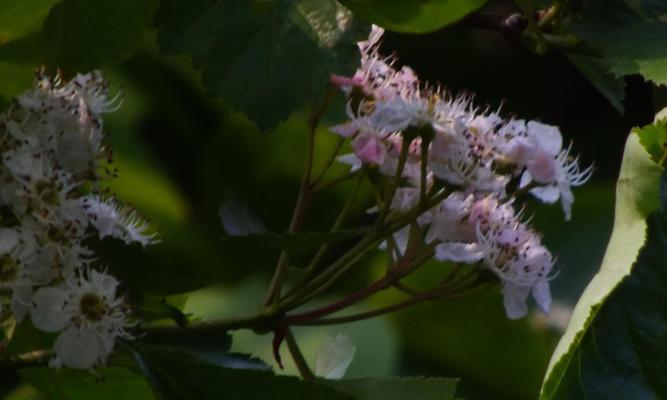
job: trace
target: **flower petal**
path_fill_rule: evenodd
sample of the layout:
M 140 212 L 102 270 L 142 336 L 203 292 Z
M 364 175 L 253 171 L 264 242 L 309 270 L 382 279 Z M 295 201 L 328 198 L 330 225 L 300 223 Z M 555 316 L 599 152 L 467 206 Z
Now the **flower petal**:
M 53 287 L 43 287 L 36 292 L 33 298 L 33 309 L 31 312 L 31 318 L 34 326 L 41 330 L 48 332 L 55 332 L 64 329 L 70 322 L 70 316 L 62 311 L 66 302 L 66 293 L 61 289 Z
M 441 261 L 449 261 L 469 263 L 473 263 L 481 260 L 484 256 L 483 249 L 476 243 L 446 242 L 436 246 L 435 253 L 435 258 Z
M 341 379 L 354 358 L 356 347 L 348 336 L 340 332 L 336 337 L 330 336 L 325 338 L 324 342 L 318 351 L 316 359 L 316 375 L 328 379 Z
M 94 332 L 88 329 L 79 329 L 73 326 L 70 326 L 58 336 L 54 345 L 54 351 L 58 362 L 68 367 L 78 369 L 91 369 L 95 366 L 105 362 L 109 354 L 100 340 Z
M 502 290 L 503 296 L 503 301 L 506 312 L 509 319 L 518 319 L 524 317 L 527 313 L 527 309 L 526 300 L 530 292 L 530 288 L 526 286 L 520 286 L 510 282 L 505 282 Z
M 552 299 L 551 296 L 549 284 L 547 279 L 541 279 L 534 284 L 531 289 L 533 297 L 535 300 L 539 308 L 543 313 L 548 314 L 551 304 Z

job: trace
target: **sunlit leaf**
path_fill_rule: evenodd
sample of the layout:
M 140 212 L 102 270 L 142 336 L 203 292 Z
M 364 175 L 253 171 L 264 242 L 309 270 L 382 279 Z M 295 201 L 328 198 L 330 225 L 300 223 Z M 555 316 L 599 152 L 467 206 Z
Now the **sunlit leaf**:
M 585 332 L 602 304 L 609 294 L 629 272 L 645 239 L 646 224 L 645 218 L 659 207 L 658 196 L 658 185 L 661 169 L 650 157 L 647 151 L 641 146 L 637 133 L 631 133 L 626 143 L 623 162 L 616 189 L 616 210 L 614 227 L 605 256 L 599 271 L 589 284 L 576 306 L 569 325 L 553 355 L 542 387 L 541 398 L 548 399 L 554 395 L 561 383 Z
M 343 0 L 342 2 L 356 14 L 368 21 L 393 31 L 415 33 L 424 33 L 436 30 L 458 21 L 470 13 L 475 11 L 485 4 L 488 0 L 403 0 L 399 1 L 373 0 Z

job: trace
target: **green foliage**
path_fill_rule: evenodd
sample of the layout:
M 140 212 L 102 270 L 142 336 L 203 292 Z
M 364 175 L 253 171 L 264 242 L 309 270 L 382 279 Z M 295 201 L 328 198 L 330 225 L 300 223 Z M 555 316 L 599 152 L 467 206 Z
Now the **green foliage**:
M 269 371 L 253 369 L 235 369 L 235 363 L 225 363 L 229 368 L 222 367 L 219 362 L 213 363 L 201 357 L 196 357 L 189 353 L 172 347 L 150 345 L 135 343 L 132 347 L 137 363 L 151 385 L 157 399 L 185 399 L 230 398 L 241 400 L 268 398 L 279 400 L 292 400 L 297 397 L 330 400 L 348 400 L 352 398 L 323 385 L 302 381 L 293 377 L 278 377 Z
M 611 294 L 594 318 L 573 355 L 576 361 L 570 364 L 558 389 L 550 398 L 577 399 L 644 398 L 663 398 L 667 396 L 667 382 L 665 378 L 665 361 L 667 357 L 666 333 L 667 321 L 667 296 L 664 290 L 667 279 L 667 216 L 666 212 L 667 198 L 664 188 L 667 181 L 667 174 L 663 174 L 661 181 L 661 210 L 650 215 L 647 220 L 648 226 L 645 245 L 640 252 L 630 274 Z
M 51 7 L 59 1 L 57 0 L 37 0 L 29 2 L 21 0 L 4 0 L 0 5 L 0 45 L 17 39 L 39 30 Z
M 43 62 L 51 67 L 61 68 L 71 72 L 84 71 L 120 62 L 131 56 L 142 42 L 145 29 L 151 25 L 154 13 L 157 7 L 157 0 L 97 0 L 93 2 L 84 0 L 66 0 L 54 6 L 45 21 L 41 34 L 42 48 L 40 54 Z
M 228 103 L 244 113 L 262 130 L 271 130 L 300 106 L 321 101 L 326 89 L 328 78 L 331 73 L 346 74 L 353 72 L 358 55 L 355 42 L 367 35 L 367 28 L 357 24 L 350 13 L 332 0 L 281 0 L 273 2 L 255 2 L 228 0 L 167 0 L 162 2 L 156 21 L 159 29 L 158 43 L 162 52 L 168 54 L 190 53 L 195 67 L 202 70 L 203 81 L 212 95 L 224 97 Z
M 604 61 L 593 57 L 572 54 L 567 57 L 590 82 L 597 90 L 605 96 L 608 100 L 620 113 L 624 113 L 625 85 L 623 79 L 615 76 L 609 71 Z
M 35 65 L 29 61 L 34 55 L 33 49 L 29 46 L 16 46 L 16 43 L 20 42 L 22 38 L 39 30 L 51 7 L 58 0 L 43 0 L 28 2 L 21 0 L 5 0 L 0 3 L 0 105 L 26 89 L 31 83 Z
M 79 371 L 68 369 L 54 370 L 50 368 L 33 368 L 21 370 L 21 377 L 37 389 L 45 399 L 70 400 L 87 400 L 91 399 L 104 400 L 130 399 L 135 400 L 150 400 L 154 399 L 148 384 L 141 376 L 121 367 L 111 367 L 96 370 L 98 377 L 86 371 Z
M 664 18 L 666 11 L 664 5 L 654 2 L 639 2 L 628 0 L 594 0 L 585 3 L 582 18 L 578 19 L 571 28 L 578 36 L 603 49 L 605 56 L 602 60 L 609 70 L 617 76 L 640 74 L 647 79 L 659 84 L 667 84 L 667 44 L 664 39 L 667 34 L 667 24 Z
M 634 130 L 639 137 L 641 145 L 643 146 L 650 155 L 652 160 L 657 163 L 660 163 L 664 156 L 667 149 L 667 125 L 659 123 L 648 125 L 640 129 Z
M 413 377 L 411 378 L 371 378 L 355 379 L 335 381 L 326 381 L 332 386 L 341 391 L 353 396 L 355 400 L 447 400 L 454 399 L 457 381 L 457 379 Z
M 0 76 L 0 98 L 5 102 L 28 87 L 32 79 L 33 72 L 39 65 L 45 65 L 54 70 L 59 67 L 68 73 L 85 72 L 89 70 L 115 64 L 125 60 L 134 53 L 143 41 L 145 31 L 151 24 L 158 0 L 101 0 L 92 2 L 84 0 L 53 1 L 41 0 L 34 2 L 18 2 L 13 0 L 8 2 L 4 1 L 0 6 Z
M 601 305 L 623 278 L 629 274 L 645 238 L 646 224 L 645 220 L 648 215 L 659 207 L 658 196 L 658 185 L 661 169 L 650 157 L 645 148 L 641 146 L 637 130 L 628 137 L 625 149 L 623 162 L 616 189 L 616 206 L 614 227 L 605 256 L 599 271 L 590 283 L 581 297 L 575 309 L 569 325 L 553 355 L 542 388 L 541 398 L 548 399 L 553 397 L 561 385 L 570 365 L 576 364 L 574 357 L 583 337 L 594 319 Z
M 488 0 L 412 0 L 404 1 L 366 0 L 342 0 L 341 2 L 360 17 L 368 21 L 393 31 L 412 33 L 425 33 L 439 29 L 458 21 L 483 6 Z

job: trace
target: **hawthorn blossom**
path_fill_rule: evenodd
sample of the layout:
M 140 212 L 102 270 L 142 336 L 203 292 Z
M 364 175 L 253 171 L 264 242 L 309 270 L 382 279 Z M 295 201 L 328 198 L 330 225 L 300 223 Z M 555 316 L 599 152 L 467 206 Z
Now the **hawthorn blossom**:
M 158 242 L 153 234 L 148 234 L 148 223 L 135 212 L 109 195 L 102 196 L 100 191 L 101 171 L 109 171 L 110 151 L 104 144 L 102 114 L 115 110 L 121 104 L 117 96 L 110 99 L 108 85 L 99 72 L 79 74 L 67 82 L 59 75 L 51 77 L 39 72 L 33 88 L 18 96 L 6 112 L 0 116 L 0 204 L 9 215 L 0 231 L 0 287 L 7 292 L 9 309 L 18 322 L 28 315 L 38 329 L 60 333 L 54 345 L 56 356 L 51 365 L 90 369 L 104 363 L 113 348 L 116 338 L 132 338 L 127 332 L 127 312 L 115 292 L 119 281 L 93 268 L 97 260 L 88 240 L 95 231 L 100 239 L 111 237 L 130 243 L 137 242 L 145 246 Z
M 155 243 L 155 234 L 150 234 L 146 233 L 148 226 L 147 222 L 137 215 L 136 211 L 132 210 L 125 206 L 120 205 L 113 198 L 103 199 L 96 195 L 81 198 L 81 205 L 90 219 L 91 225 L 95 227 L 100 238 L 104 238 L 110 236 L 123 240 L 126 244 L 136 242 L 146 246 Z
M 59 332 L 54 347 L 55 355 L 49 366 L 56 367 L 65 366 L 78 369 L 89 369 L 105 364 L 113 348 L 117 338 L 134 339 L 127 330 L 133 326 L 128 320 L 128 315 L 123 303 L 123 298 L 117 296 L 118 281 L 110 275 L 87 268 L 79 269 L 64 277 L 64 282 L 58 286 L 49 286 L 38 289 L 34 296 L 31 316 L 33 324 L 39 329 L 48 332 Z
M 507 317 L 518 318 L 527 313 L 526 300 L 531 293 L 540 309 L 547 313 L 550 305 L 549 278 L 555 259 L 542 244 L 539 233 L 522 220 L 523 211 L 515 211 L 519 195 L 527 192 L 546 203 L 561 202 L 565 219 L 570 220 L 573 200 L 572 187 L 582 185 L 591 177 L 592 167 L 580 168 L 577 157 L 571 157 L 571 146 L 563 149 L 563 139 L 559 128 L 541 122 L 502 117 L 500 110 L 492 111 L 476 107 L 471 96 L 456 96 L 439 87 L 422 84 L 413 70 L 406 66 L 396 68 L 396 57 L 379 54 L 383 30 L 375 25 L 367 40 L 358 43 L 362 63 L 352 77 L 333 76 L 331 80 L 348 96 L 347 121 L 332 128 L 333 132 L 349 140 L 352 153 L 339 156 L 338 160 L 356 171 L 363 167 L 379 172 L 382 185 L 395 188 L 379 194 L 392 194 L 392 198 L 380 198 L 395 214 L 407 213 L 422 205 L 420 182 L 426 179 L 430 196 L 448 194 L 444 199 L 419 215 L 418 219 L 394 232 L 392 238 L 382 243 L 380 248 L 390 250 L 394 260 L 404 255 L 412 229 L 423 233 L 424 242 L 433 246 L 433 256 L 436 260 L 474 265 L 494 271 L 501 283 Z

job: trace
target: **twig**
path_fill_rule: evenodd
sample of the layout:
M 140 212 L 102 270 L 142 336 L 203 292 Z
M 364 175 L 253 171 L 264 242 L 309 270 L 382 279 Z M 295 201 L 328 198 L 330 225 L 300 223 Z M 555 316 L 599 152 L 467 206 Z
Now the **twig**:
M 300 374 L 304 380 L 313 380 L 316 378 L 315 376 L 309 367 L 301 351 L 300 350 L 291 330 L 288 328 L 286 332 L 286 337 L 285 337 L 288 348 L 298 370 Z

